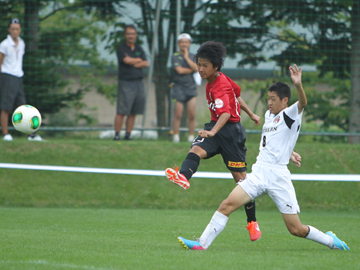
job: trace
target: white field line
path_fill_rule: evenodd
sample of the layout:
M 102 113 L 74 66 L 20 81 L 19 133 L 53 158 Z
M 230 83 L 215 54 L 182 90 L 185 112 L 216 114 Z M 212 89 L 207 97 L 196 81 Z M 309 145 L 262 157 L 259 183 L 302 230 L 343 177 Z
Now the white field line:
M 0 265 L 2 264 L 6 264 L 15 265 L 13 264 L 20 265 L 24 265 L 20 268 L 22 269 L 27 265 L 44 265 L 50 267 L 50 269 L 53 267 L 70 269 L 69 268 L 77 269 L 94 270 L 116 270 L 113 268 L 101 268 L 93 266 L 79 265 L 64 263 L 56 263 L 48 262 L 44 260 L 34 260 L 24 261 L 20 260 L 22 261 L 0 261 Z
M 164 170 L 149 170 L 127 169 L 112 169 L 100 168 L 82 167 L 62 166 L 40 165 L 21 164 L 11 163 L 0 163 L 0 168 L 9 169 L 16 169 L 39 170 L 50 171 L 73 172 L 98 173 L 109 174 L 121 174 L 132 175 L 155 176 L 165 176 Z M 360 174 L 291 174 L 292 180 L 301 181 L 339 181 L 360 182 Z M 232 176 L 230 172 L 196 172 L 192 177 L 199 178 L 207 178 L 228 179 L 232 179 Z

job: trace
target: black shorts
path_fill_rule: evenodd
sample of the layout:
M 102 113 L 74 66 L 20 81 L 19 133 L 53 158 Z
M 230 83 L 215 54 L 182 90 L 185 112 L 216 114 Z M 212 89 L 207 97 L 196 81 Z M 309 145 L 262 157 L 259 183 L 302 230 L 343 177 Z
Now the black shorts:
M 118 83 L 117 109 L 117 114 L 130 115 L 140 115 L 144 113 L 145 103 L 145 94 L 144 85 L 142 80 L 120 80 L 119 78 Z
M 194 88 L 189 88 L 187 89 L 179 85 L 175 84 L 174 85 L 172 89 L 172 98 L 181 103 L 185 105 L 190 100 L 198 95 L 197 93 L 196 86 L 192 87 Z
M 214 156 L 220 153 L 222 157 L 225 164 L 230 171 L 239 172 L 243 172 L 247 170 L 246 165 L 246 153 L 247 149 L 245 145 L 246 138 L 245 129 L 240 122 L 234 123 L 227 122 L 217 133 L 214 137 L 208 138 L 203 138 L 200 136 L 197 137 L 192 144 L 192 146 L 198 146 L 206 151 L 207 155 L 206 159 Z M 209 123 L 205 124 L 204 130 L 211 130 L 216 123 L 214 120 Z
M 17 77 L 9 74 L 3 73 L 0 76 L 0 106 L 1 110 L 11 111 L 15 110 L 18 106 L 26 104 L 26 100 L 23 85 L 22 77 Z

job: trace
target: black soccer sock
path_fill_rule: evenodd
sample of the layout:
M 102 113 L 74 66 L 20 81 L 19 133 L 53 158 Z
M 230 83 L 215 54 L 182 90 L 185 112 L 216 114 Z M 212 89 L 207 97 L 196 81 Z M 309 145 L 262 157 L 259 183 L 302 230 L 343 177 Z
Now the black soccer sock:
M 247 217 L 247 222 L 256 221 L 255 210 L 255 201 L 252 201 L 250 202 L 244 206 Z
M 126 139 L 130 138 L 130 132 L 126 132 L 125 137 Z
M 121 132 L 115 132 L 115 136 L 119 136 L 119 133 Z
M 180 171 L 181 175 L 182 174 L 189 180 L 192 176 L 197 170 L 200 162 L 200 158 L 197 154 L 193 153 L 190 152 L 182 164 Z

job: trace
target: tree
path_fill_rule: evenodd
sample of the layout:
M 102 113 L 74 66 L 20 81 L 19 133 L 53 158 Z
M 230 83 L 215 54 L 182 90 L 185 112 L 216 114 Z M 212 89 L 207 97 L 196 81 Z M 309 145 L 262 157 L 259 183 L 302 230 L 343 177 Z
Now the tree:
M 323 126 L 326 130 L 331 124 L 335 124 L 344 131 L 360 132 L 360 93 L 359 66 L 360 30 L 359 2 L 354 0 L 293 0 L 290 5 L 284 5 L 284 1 L 276 0 L 239 1 L 235 0 L 197 1 L 181 0 L 181 31 L 190 32 L 196 45 L 208 40 L 216 40 L 224 43 L 229 57 L 240 57 L 239 66 L 256 66 L 262 62 L 275 61 L 283 76 L 288 72 L 288 65 L 295 62 L 301 65 L 308 64 L 316 66 L 318 71 L 316 80 L 328 81 L 335 90 L 327 94 L 311 92 L 312 97 L 308 112 L 308 118 L 323 120 Z M 56 78 L 59 69 L 79 59 L 91 64 L 100 73 L 104 66 L 95 53 L 95 36 L 101 32 L 96 32 L 96 27 L 90 28 L 80 23 L 80 28 L 63 23 L 61 28 L 49 23 L 53 19 L 58 22 L 78 16 L 78 24 L 82 19 L 88 23 L 101 21 L 112 23 L 118 28 L 103 38 L 108 39 L 109 49 L 114 51 L 122 40 L 122 30 L 124 23 L 118 20 L 126 16 L 138 27 L 139 41 L 146 41 L 151 52 L 154 37 L 157 0 L 135 0 L 130 2 L 123 0 L 83 0 L 70 4 L 66 1 L 14 0 L 16 1 L 0 1 L 0 12 L 6 16 L 17 14 L 22 14 L 20 10 L 25 10 L 24 20 L 31 26 L 26 31 L 28 49 L 35 48 L 37 55 L 30 62 L 38 61 L 40 70 L 36 76 L 39 80 L 33 84 L 35 94 L 40 82 L 45 83 L 44 89 L 39 91 L 39 98 L 50 89 L 59 89 L 59 95 L 55 98 L 61 102 L 51 101 L 54 106 L 50 110 L 57 110 L 67 102 L 66 98 L 79 100 L 89 84 L 73 96 L 69 95 L 74 93 L 62 92 L 64 82 Z M 160 22 L 154 59 L 148 59 L 154 63 L 154 81 L 156 89 L 156 102 L 158 126 L 168 126 L 166 106 L 168 100 L 170 75 L 167 68 L 167 62 L 176 45 L 176 0 L 163 0 L 160 15 Z M 114 91 L 97 81 L 92 81 L 102 93 L 114 99 Z M 125 8 L 130 5 L 139 9 L 141 16 L 135 17 Z M 84 46 L 80 41 L 84 35 L 92 46 Z M 52 51 L 53 47 L 46 45 L 51 39 L 58 48 Z M 68 47 L 75 45 L 75 50 L 64 50 L 62 46 Z M 353 137 L 349 141 L 357 143 L 360 137 Z M 41 17 L 36 15 L 39 11 L 47 13 Z M 92 19 L 87 21 L 83 11 Z M 313 110 L 317 105 L 319 110 Z M 300 25 L 302 29 L 295 29 Z M 322 110 L 323 105 L 328 107 Z
M 355 1 L 350 0 L 344 1 L 322 0 L 293 0 L 290 5 L 284 5 L 284 1 L 274 0 L 246 1 L 225 0 L 203 2 L 189 1 L 182 1 L 182 19 L 183 31 L 191 33 L 195 43 L 200 44 L 208 40 L 216 40 L 224 42 L 229 57 L 238 57 L 240 53 L 242 57 L 239 66 L 249 65 L 256 66 L 262 62 L 271 60 L 275 61 L 282 71 L 282 75 L 288 75 L 288 66 L 292 63 L 317 65 L 319 78 L 327 78 L 336 90 L 332 93 L 325 95 L 314 93 L 314 97 L 319 99 L 313 104 L 316 108 L 316 102 L 325 103 L 329 106 L 323 110 L 321 115 L 317 114 L 323 122 L 323 128 L 328 128 L 332 125 L 336 125 L 344 131 L 360 132 L 359 104 L 360 100 L 359 70 L 359 56 L 358 52 L 359 44 L 359 4 Z M 159 28 L 158 50 L 155 59 L 155 82 L 157 90 L 158 125 L 165 125 L 165 96 L 168 92 L 165 65 L 168 58 L 170 45 L 169 38 L 175 35 L 175 9 L 176 1 L 167 1 L 162 8 L 160 25 L 170 25 L 166 33 L 163 26 Z M 155 17 L 155 1 L 139 1 L 133 1 L 141 8 L 143 16 L 137 23 L 145 32 L 148 44 L 152 44 L 154 29 L 153 21 Z M 293 31 L 295 25 L 304 27 L 304 31 Z M 352 77 L 351 92 L 345 81 Z M 272 57 L 268 58 L 263 52 L 274 51 Z M 313 109 L 310 113 L 310 118 L 318 120 Z M 360 137 L 352 137 L 351 141 Z
M 28 103 L 36 106 L 43 114 L 53 114 L 65 107 L 83 107 L 81 100 L 84 94 L 95 82 L 93 74 L 100 73 L 105 70 L 105 63 L 99 60 L 99 55 L 96 48 L 97 36 L 104 35 L 104 31 L 95 26 L 97 19 L 97 14 L 88 9 L 86 14 L 82 8 L 87 7 L 85 1 L 80 4 L 70 4 L 66 1 L 17 0 L 0 2 L 0 13 L 3 19 L 1 25 L 3 29 L 7 29 L 7 23 L 11 17 L 19 17 L 22 23 L 23 35 L 26 45 L 26 50 L 24 58 L 24 85 Z M 74 92 L 66 89 L 69 81 L 62 77 L 65 70 L 82 76 L 81 84 L 81 88 Z M 87 70 L 72 64 L 77 61 L 81 61 L 91 64 L 92 68 Z M 74 116 L 75 121 L 81 118 L 89 119 L 80 113 Z M 8 33 L 4 32 L 0 34 L 4 37 Z
M 176 12 L 177 0 L 163 0 L 160 14 L 160 20 L 156 45 L 156 52 L 154 58 L 149 60 L 154 62 L 154 69 L 153 82 L 155 83 L 156 91 L 157 122 L 160 127 L 168 126 L 166 106 L 168 100 L 169 90 L 170 75 L 168 71 L 167 64 L 170 55 L 176 48 Z M 206 26 L 206 20 L 212 20 L 212 18 L 218 18 L 215 27 L 219 29 L 224 25 L 228 25 L 231 20 L 238 14 L 236 9 L 238 1 L 230 1 L 220 0 L 213 5 L 211 0 L 205 2 L 197 1 L 187 1 L 181 0 L 181 32 L 187 32 L 192 34 L 195 43 L 199 44 L 208 39 L 212 36 L 214 24 Z M 136 24 L 139 30 L 139 36 L 145 37 L 151 52 L 155 30 L 155 18 L 157 1 L 153 0 L 135 0 L 131 3 L 137 6 L 140 10 L 142 16 L 138 18 L 130 18 Z M 225 40 L 225 36 L 221 37 L 217 36 L 216 39 L 224 42 L 227 46 L 229 55 L 233 56 L 241 50 L 234 45 L 235 40 Z M 110 33 L 109 37 L 110 49 L 115 50 L 116 46 L 121 40 L 122 30 Z M 227 30 L 229 30 L 226 37 L 229 38 L 233 34 L 229 32 L 234 28 L 229 26 Z M 117 16 L 122 16 L 124 11 L 120 11 Z M 201 17 L 201 20 L 195 21 L 196 17 Z M 224 12 L 232 16 L 223 16 Z M 113 1 L 114 7 L 117 1 Z M 117 25 L 122 27 L 122 24 Z
M 156 106 L 158 127 L 168 126 L 166 104 L 168 99 L 170 78 L 167 67 L 167 63 L 171 52 L 170 49 L 173 44 L 171 41 L 174 40 L 176 31 L 176 0 L 172 0 L 168 1 L 164 1 L 160 13 L 160 21 L 158 31 L 157 47 L 154 59 L 150 59 L 154 65 L 154 73 L 152 78 L 156 88 Z M 140 9 L 141 17 L 131 19 L 138 28 L 139 35 L 145 37 L 147 42 L 149 45 L 149 51 L 151 51 L 152 47 L 155 30 L 155 18 L 157 1 L 143 0 L 136 0 L 131 3 Z M 109 37 L 110 43 L 113 45 L 109 47 L 112 51 L 115 51 L 117 46 L 122 40 L 123 35 L 122 30 L 112 33 Z M 195 1 L 189 1 L 188 5 L 183 4 L 183 8 L 187 9 L 190 6 L 194 5 Z M 125 24 L 119 24 L 117 25 L 123 28 Z M 168 25 L 167 29 L 162 25 Z
M 349 132 L 360 133 L 360 4 L 354 2 L 352 8 L 352 12 L 351 21 L 352 33 L 351 58 L 351 92 L 350 125 Z M 360 136 L 359 136 L 349 138 L 350 143 L 360 143 Z
M 274 51 L 270 59 L 276 62 L 284 75 L 288 72 L 287 67 L 292 63 L 317 65 L 319 79 L 326 77 L 331 87 L 335 88 L 334 92 L 326 94 L 318 93 L 313 93 L 313 99 L 309 100 L 311 108 L 309 114 L 311 119 L 322 120 L 324 128 L 328 128 L 331 124 L 335 124 L 343 130 L 360 133 L 360 57 L 359 53 L 360 43 L 360 18 L 359 14 L 360 6 L 358 1 L 348 0 L 343 1 L 323 0 L 294 0 L 288 5 L 284 5 L 284 1 L 274 0 L 262 0 L 258 1 L 238 2 L 238 22 L 240 26 L 234 32 L 237 36 L 236 45 L 244 48 L 243 59 L 239 62 L 240 66 L 251 64 L 255 66 L 267 60 L 263 51 Z M 350 138 L 349 142 L 360 142 L 360 136 Z M 241 20 L 246 20 L 248 27 L 241 27 Z M 295 25 L 302 26 L 303 30 L 294 30 Z M 346 80 L 351 80 L 351 87 L 347 87 Z M 326 109 L 319 105 L 327 105 Z M 335 99 L 339 104 L 334 104 Z

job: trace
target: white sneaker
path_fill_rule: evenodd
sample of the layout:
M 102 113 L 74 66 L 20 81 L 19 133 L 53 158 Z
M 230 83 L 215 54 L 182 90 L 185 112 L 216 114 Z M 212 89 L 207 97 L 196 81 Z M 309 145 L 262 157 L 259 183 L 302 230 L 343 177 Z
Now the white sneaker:
M 30 141 L 43 141 L 42 137 L 40 135 L 36 135 L 33 137 L 32 138 L 29 134 L 28 139 Z
M 173 143 L 179 143 L 180 142 L 180 138 L 179 134 L 174 134 L 173 137 Z
M 193 142 L 194 140 L 194 135 L 188 135 L 188 142 Z
M 12 138 L 11 134 L 7 134 L 3 136 L 3 140 L 6 141 L 13 141 L 13 136 Z

